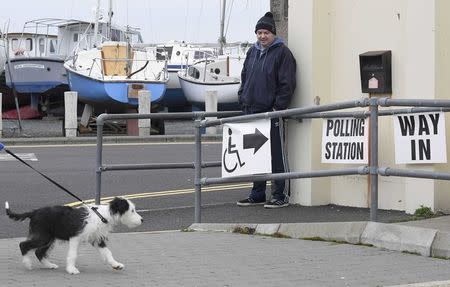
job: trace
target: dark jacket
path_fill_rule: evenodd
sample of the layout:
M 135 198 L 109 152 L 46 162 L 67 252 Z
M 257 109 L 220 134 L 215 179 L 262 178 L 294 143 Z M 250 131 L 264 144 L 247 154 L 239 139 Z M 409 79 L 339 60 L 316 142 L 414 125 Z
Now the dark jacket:
M 272 44 L 267 48 L 263 50 L 258 43 L 248 51 L 241 74 L 241 85 L 238 92 L 240 105 L 245 113 L 255 113 L 286 109 L 289 104 L 296 86 L 296 62 L 290 50 L 284 44 L 280 38 L 275 38 Z

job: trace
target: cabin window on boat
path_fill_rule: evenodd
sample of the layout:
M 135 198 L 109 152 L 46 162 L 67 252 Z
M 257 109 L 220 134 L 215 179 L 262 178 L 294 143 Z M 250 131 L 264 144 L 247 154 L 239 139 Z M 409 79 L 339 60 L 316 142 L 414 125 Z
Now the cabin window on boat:
M 25 42 L 26 46 L 26 50 L 28 51 L 32 51 L 33 49 L 33 42 L 31 38 L 27 38 Z
M 195 51 L 194 55 L 194 59 L 196 59 L 196 60 L 205 58 L 205 53 L 201 51 Z
M 56 52 L 55 46 L 55 42 L 54 40 L 50 40 L 49 45 L 50 43 L 49 47 L 50 45 L 49 50 L 52 55 L 53 54 Z
M 18 39 L 14 38 L 11 41 L 11 46 L 13 51 L 17 51 L 19 47 L 19 43 Z
M 157 48 L 157 60 L 166 60 L 165 56 L 166 52 L 167 54 L 168 59 L 170 59 L 173 51 L 173 47 L 159 47 L 161 48 Z
M 200 77 L 200 73 L 198 69 L 194 67 L 189 67 L 188 70 L 188 75 L 193 78 L 195 79 L 199 79 Z
M 38 42 L 39 46 L 39 52 L 41 55 L 45 53 L 45 43 L 43 38 L 40 38 Z
M 74 33 L 73 36 L 73 42 L 76 42 L 74 43 L 78 42 L 78 38 L 79 34 L 78 33 Z
M 112 29 L 111 36 L 111 41 L 118 41 L 122 40 L 120 38 L 120 31 L 115 29 Z

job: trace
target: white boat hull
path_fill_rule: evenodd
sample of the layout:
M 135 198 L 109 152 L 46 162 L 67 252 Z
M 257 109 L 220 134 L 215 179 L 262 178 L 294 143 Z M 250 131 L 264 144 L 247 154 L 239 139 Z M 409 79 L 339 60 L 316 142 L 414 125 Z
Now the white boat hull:
M 224 83 L 213 83 L 197 82 L 185 79 L 179 75 L 180 85 L 188 101 L 196 105 L 204 105 L 205 101 L 205 95 L 207 91 L 217 91 L 217 100 L 218 104 L 238 104 L 238 91 L 240 86 L 240 82 Z

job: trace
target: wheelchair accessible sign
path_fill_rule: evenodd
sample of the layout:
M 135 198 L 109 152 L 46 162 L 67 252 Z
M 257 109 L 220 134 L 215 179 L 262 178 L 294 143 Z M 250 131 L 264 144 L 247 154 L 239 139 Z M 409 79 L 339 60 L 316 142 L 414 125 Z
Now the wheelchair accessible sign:
M 271 173 L 271 156 L 270 133 L 271 123 L 270 119 L 265 119 L 256 121 L 244 123 L 238 123 L 224 124 L 223 129 L 223 142 L 221 158 L 222 162 L 222 177 L 227 177 L 243 175 L 266 173 Z

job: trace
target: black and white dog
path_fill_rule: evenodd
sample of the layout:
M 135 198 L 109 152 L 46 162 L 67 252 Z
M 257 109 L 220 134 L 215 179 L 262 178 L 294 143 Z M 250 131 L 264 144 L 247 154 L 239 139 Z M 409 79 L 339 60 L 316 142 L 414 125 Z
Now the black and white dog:
M 114 226 L 121 223 L 131 228 L 139 226 L 143 221 L 142 217 L 136 212 L 134 204 L 130 201 L 122 198 L 116 197 L 107 205 L 94 206 L 97 210 L 107 221 L 107 223 L 102 222 L 101 218 L 91 209 L 91 206 L 84 206 L 77 208 L 62 206 L 44 207 L 30 212 L 19 214 L 11 211 L 8 202 L 5 202 L 5 206 L 7 215 L 14 220 L 21 221 L 30 218 L 28 239 L 19 244 L 21 252 L 23 256 L 23 262 L 26 268 L 32 269 L 32 262 L 30 251 L 35 250 L 35 254 L 39 260 L 43 267 L 53 269 L 59 268 L 56 264 L 51 263 L 47 258 L 50 249 L 56 240 L 62 240 L 69 241 L 69 247 L 67 258 L 66 271 L 70 274 L 78 274 L 79 272 L 75 265 L 77 256 L 77 250 L 80 242 L 86 241 L 97 248 L 103 260 L 110 264 L 113 269 L 119 270 L 124 268 L 123 264 L 116 261 L 113 257 L 111 251 L 107 248 L 106 243 L 108 239 L 108 235 Z

